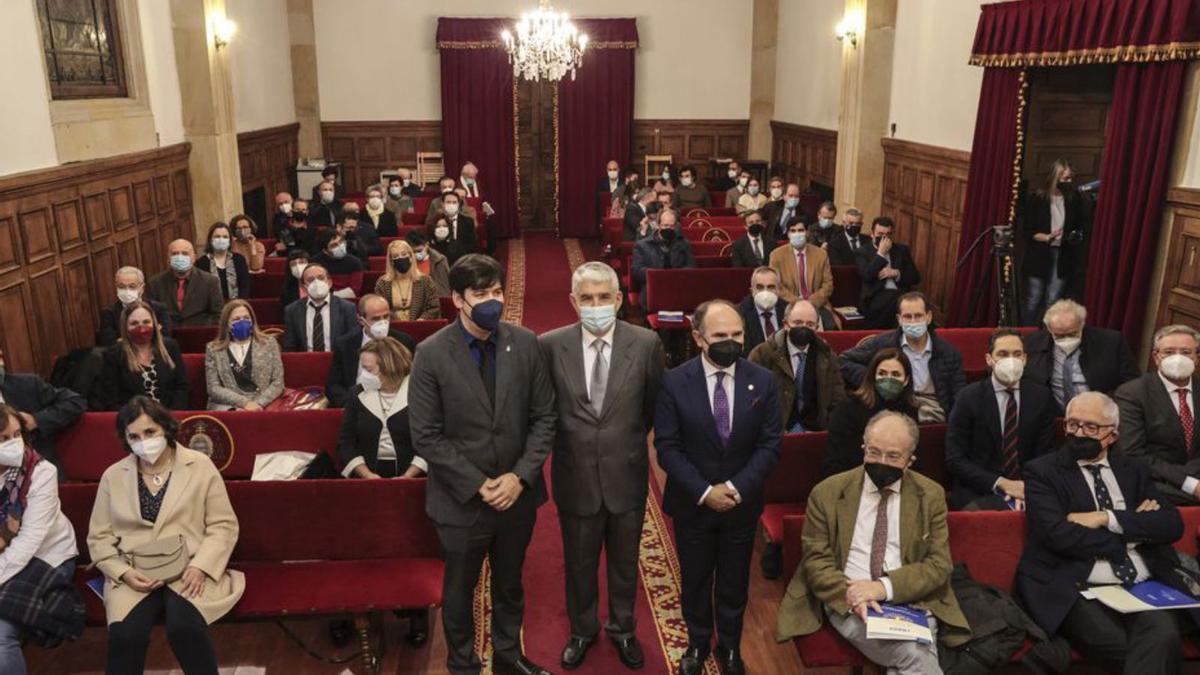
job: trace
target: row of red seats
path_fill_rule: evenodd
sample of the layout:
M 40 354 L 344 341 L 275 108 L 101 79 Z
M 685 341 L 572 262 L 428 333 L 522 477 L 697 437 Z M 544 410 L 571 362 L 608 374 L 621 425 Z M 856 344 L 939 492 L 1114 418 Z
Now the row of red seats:
M 261 239 L 268 254 L 264 262 L 264 273 L 260 275 L 255 275 L 252 280 L 255 284 L 265 275 L 277 275 L 282 276 L 288 273 L 286 257 L 273 255 L 276 239 Z M 428 229 L 424 225 L 422 219 L 421 224 L 407 224 L 400 226 L 398 237 L 381 237 L 380 241 L 385 253 L 388 246 L 392 241 L 405 239 L 410 232 L 417 231 L 428 233 Z M 480 250 L 485 250 L 487 243 L 487 231 L 486 224 L 477 221 L 475 228 L 476 232 L 477 245 Z M 372 269 L 383 270 L 386 263 L 382 262 Z M 259 295 L 257 288 L 253 288 L 254 294 Z M 380 260 L 384 260 L 384 256 L 377 256 Z
M 178 343 L 184 355 L 197 354 L 203 357 L 207 344 L 215 338 L 218 327 L 213 324 L 203 326 L 183 326 L 173 329 L 172 336 Z M 419 321 L 392 321 L 392 327 L 413 337 L 418 343 L 448 324 L 448 319 Z M 259 314 L 259 328 L 277 335 L 281 338 L 283 329 L 282 321 L 275 323 L 266 323 Z

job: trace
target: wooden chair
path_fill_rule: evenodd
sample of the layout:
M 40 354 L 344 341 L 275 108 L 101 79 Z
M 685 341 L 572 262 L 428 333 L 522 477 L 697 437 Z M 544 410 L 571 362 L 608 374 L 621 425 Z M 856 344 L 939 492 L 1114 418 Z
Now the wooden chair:
M 416 180 L 419 185 L 424 186 L 432 183 L 436 184 L 445 173 L 444 154 L 441 152 L 417 152 L 417 163 Z
M 673 162 L 673 155 L 646 155 L 644 158 L 644 170 L 643 177 L 647 186 L 653 185 L 653 181 L 649 177 L 661 174 L 663 166 L 670 166 Z M 653 165 L 653 173 L 651 168 Z

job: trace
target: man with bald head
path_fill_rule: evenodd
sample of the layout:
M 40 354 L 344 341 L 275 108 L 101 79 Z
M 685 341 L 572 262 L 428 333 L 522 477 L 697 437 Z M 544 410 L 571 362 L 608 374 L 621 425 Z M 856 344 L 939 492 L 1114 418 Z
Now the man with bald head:
M 293 199 L 291 194 L 287 192 L 280 192 L 275 195 L 275 201 L 276 209 L 272 217 L 272 224 L 270 235 L 277 237 L 288 225 L 291 219 L 291 215 L 293 208 Z
M 335 343 L 345 335 L 357 332 L 358 324 L 354 304 L 330 293 L 332 285 L 329 271 L 321 264 L 313 263 L 306 266 L 301 274 L 300 283 L 308 295 L 293 302 L 284 308 L 284 320 L 285 328 L 283 346 L 285 351 L 306 351 L 313 352 L 330 351 Z
M 825 430 L 832 410 L 847 398 L 840 373 L 840 361 L 829 345 L 821 337 L 821 323 L 816 307 L 806 300 L 795 300 L 786 307 L 783 328 L 751 351 L 749 360 L 774 373 L 779 389 L 779 400 L 786 433 Z
M 358 324 L 363 330 L 349 333 L 334 340 L 332 364 L 327 377 L 326 394 L 332 407 L 344 407 L 356 387 L 359 371 L 359 350 L 373 340 L 392 337 L 409 349 L 410 353 L 415 353 L 417 344 L 411 336 L 390 326 L 390 305 L 386 299 L 376 294 L 365 294 L 358 302 Z
M 194 267 L 196 256 L 192 243 L 185 239 L 177 239 L 168 245 L 168 268 L 150 279 L 147 285 L 147 297 L 166 306 L 173 326 L 205 325 L 216 324 L 223 305 L 219 281 L 215 276 Z
M 598 181 L 595 192 L 596 218 L 603 218 L 609 210 L 614 199 L 625 190 L 625 183 L 621 180 L 619 163 L 615 160 L 609 160 L 606 165 L 606 175 Z

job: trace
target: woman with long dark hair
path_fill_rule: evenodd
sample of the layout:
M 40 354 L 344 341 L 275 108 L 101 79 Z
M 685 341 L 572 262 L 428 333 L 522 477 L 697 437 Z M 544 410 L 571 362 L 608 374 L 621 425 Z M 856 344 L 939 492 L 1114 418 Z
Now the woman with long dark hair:
M 899 350 L 891 347 L 878 350 L 870 360 L 860 386 L 850 393 L 849 398 L 834 409 L 829 420 L 827 450 L 822 466 L 822 476 L 828 476 L 857 467 L 863 463 L 863 436 L 868 421 L 880 411 L 889 410 L 900 412 L 916 420 L 918 407 L 914 398 L 912 367 L 908 358 Z

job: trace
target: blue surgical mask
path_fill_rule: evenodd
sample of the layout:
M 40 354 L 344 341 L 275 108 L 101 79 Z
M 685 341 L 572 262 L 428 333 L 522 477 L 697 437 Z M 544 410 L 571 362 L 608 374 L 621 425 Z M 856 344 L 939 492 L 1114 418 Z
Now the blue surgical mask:
M 504 304 L 500 300 L 490 299 L 469 307 L 470 309 L 470 318 L 478 327 L 486 331 L 491 332 L 498 328 L 504 308 Z
M 926 335 L 928 327 L 927 322 L 921 322 L 902 325 L 902 329 L 906 337 L 916 340 L 921 338 Z
M 785 206 L 789 209 L 794 209 L 798 207 L 799 203 L 799 198 L 795 197 L 788 197 L 785 201 Z
M 802 232 L 796 233 L 789 233 L 788 236 L 790 245 L 796 249 L 803 248 L 806 244 L 806 233 Z
M 214 251 L 223 252 L 228 250 L 230 246 L 230 240 L 226 237 L 214 237 L 211 242 L 212 247 Z
M 241 341 L 249 339 L 253 333 L 254 325 L 252 320 L 248 318 L 242 318 L 231 323 L 229 328 L 230 336 L 234 341 Z
M 833 225 L 833 220 L 829 218 L 819 218 L 819 226 L 823 229 L 830 229 Z
M 173 270 L 179 273 L 187 273 L 192 267 L 192 262 L 191 257 L 185 254 L 177 254 L 170 256 L 170 265 Z
M 581 321 L 586 330 L 594 335 L 603 335 L 613 326 L 616 320 L 616 309 L 614 305 L 608 304 L 606 305 L 580 307 L 580 313 Z

